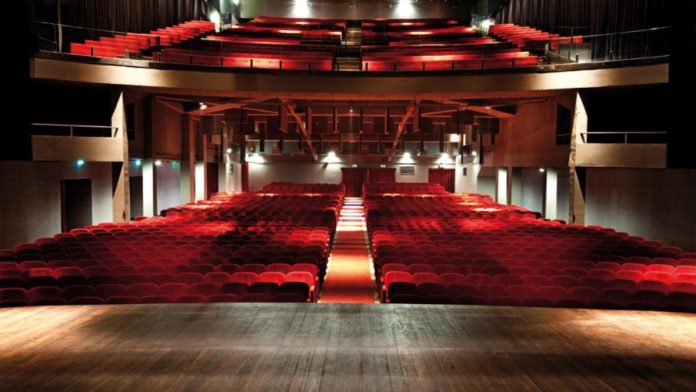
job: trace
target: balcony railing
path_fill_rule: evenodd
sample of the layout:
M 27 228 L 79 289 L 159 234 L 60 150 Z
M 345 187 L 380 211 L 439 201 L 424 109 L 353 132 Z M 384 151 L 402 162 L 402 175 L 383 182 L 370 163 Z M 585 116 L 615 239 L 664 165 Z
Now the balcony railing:
M 108 137 L 112 138 L 116 136 L 118 132 L 118 127 L 110 126 L 94 125 L 72 124 L 44 123 L 31 123 L 31 131 L 32 135 L 51 136 L 85 137 Z
M 661 131 L 655 131 L 643 132 L 637 131 L 625 132 L 618 131 L 614 132 L 581 132 L 579 133 L 582 143 L 598 143 L 621 144 L 667 144 L 667 132 Z

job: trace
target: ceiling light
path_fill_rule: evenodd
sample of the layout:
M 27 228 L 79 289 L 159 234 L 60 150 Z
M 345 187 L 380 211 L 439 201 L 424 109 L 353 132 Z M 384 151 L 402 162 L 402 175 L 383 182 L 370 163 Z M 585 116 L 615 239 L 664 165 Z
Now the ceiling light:
M 80 167 L 84 165 L 85 163 L 86 162 L 82 159 L 78 159 L 76 162 L 77 167 Z
M 200 110 L 204 110 L 207 109 L 207 105 L 203 102 L 199 102 L 199 108 Z
M 153 163 L 157 166 L 160 166 L 162 163 L 162 161 L 158 159 L 159 160 L 157 160 Z
M 138 159 L 134 160 L 134 165 L 137 167 L 141 166 L 142 162 L 142 160 L 141 159 Z
M 233 151 L 231 147 L 228 147 L 226 150 L 227 154 L 231 154 Z
M 544 173 L 545 172 L 545 168 L 540 168 L 538 169 L 540 173 Z

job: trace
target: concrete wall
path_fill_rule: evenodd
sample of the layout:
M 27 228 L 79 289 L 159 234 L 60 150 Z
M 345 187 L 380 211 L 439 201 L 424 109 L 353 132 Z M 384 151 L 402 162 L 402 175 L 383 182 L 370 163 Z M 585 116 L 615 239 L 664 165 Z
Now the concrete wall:
M 324 163 L 306 162 L 281 161 L 277 162 L 249 162 L 249 191 L 260 190 L 264 185 L 273 182 L 318 183 L 340 183 L 342 179 L 341 167 L 351 167 L 351 163 Z M 386 166 L 396 169 L 396 182 L 413 183 L 421 183 L 428 182 L 428 168 L 438 168 L 438 165 L 419 163 L 403 163 Z M 462 181 L 461 168 L 457 168 L 459 175 L 455 180 L 455 190 L 462 189 L 462 191 L 475 191 L 475 179 L 467 179 L 467 183 L 458 185 L 458 181 Z M 400 175 L 399 166 L 414 166 L 414 175 Z M 380 168 L 379 164 L 359 164 L 360 167 L 371 167 Z M 238 165 L 234 166 L 232 174 L 236 173 Z M 234 178 L 230 178 L 230 184 L 235 184 Z M 234 186 L 230 186 L 229 191 L 235 190 Z M 453 164 L 446 166 L 454 168 Z
M 146 183 L 151 177 L 147 175 L 147 171 L 153 169 L 156 171 L 157 185 L 157 211 L 152 212 L 157 215 L 161 210 L 182 204 L 188 201 L 188 184 L 180 185 L 185 181 L 182 177 L 182 162 L 178 161 L 169 161 L 163 160 L 159 166 L 150 164 L 150 160 L 143 160 L 140 165 L 136 165 L 134 160 L 130 162 L 130 171 L 129 173 L 131 177 L 143 177 L 143 192 L 146 193 L 153 187 Z M 145 198 L 150 196 L 143 194 L 142 196 L 144 205 L 152 205 Z M 185 187 L 185 193 L 180 189 Z
M 569 151 L 569 146 L 556 146 L 556 100 L 550 98 L 545 101 L 518 105 L 517 112 L 512 119 L 501 119 L 499 133 L 496 138 L 495 148 L 492 161 L 486 161 L 486 165 L 494 166 L 521 167 L 562 167 L 568 165 Z
M 249 162 L 249 191 L 255 191 L 259 190 L 265 185 L 272 182 L 320 183 L 341 183 L 341 164 L 323 164 L 311 162 L 283 162 L 261 163 L 253 163 Z
M 490 167 L 481 167 L 478 174 L 477 179 L 477 193 L 487 194 L 491 196 L 495 201 L 496 197 L 496 176 L 495 169 Z
M 474 193 L 478 192 L 478 176 L 482 166 L 478 164 L 457 164 L 455 171 L 455 193 Z M 466 175 L 462 174 L 466 169 Z
M 558 186 L 557 189 L 557 219 L 559 219 L 568 222 L 569 220 L 569 168 L 560 168 L 557 173 L 558 174 L 557 181 Z
M 160 102 L 156 100 L 152 102 L 152 143 L 153 153 L 155 157 L 159 158 L 182 159 L 182 115 L 164 105 Z
M 156 166 L 157 190 L 157 207 L 158 211 L 182 204 L 180 188 L 180 169 L 181 163 L 178 161 L 163 161 L 161 165 Z
M 112 221 L 112 176 L 110 163 L 88 163 L 78 169 L 73 162 L 56 163 L 52 162 L 35 162 L 1 161 L 0 166 L 0 225 L 0 247 L 12 247 L 19 242 L 31 242 L 40 237 L 52 236 L 61 231 L 61 179 L 92 179 L 92 218 L 93 224 Z
M 520 170 L 521 200 L 521 206 L 537 212 L 542 212 L 544 204 L 545 178 L 545 173 L 542 173 L 537 169 L 524 168 Z
M 654 239 L 682 247 L 686 250 L 696 251 L 696 170 L 620 169 L 593 169 L 587 169 L 585 214 L 586 223 L 612 227 L 618 230 L 650 239 Z
M 436 168 L 438 165 L 416 164 L 406 164 L 402 165 L 390 166 L 396 168 L 396 173 L 395 177 L 397 182 L 406 183 L 424 183 L 428 182 L 428 172 L 429 168 Z M 414 175 L 404 175 L 400 174 L 399 170 L 399 166 L 414 166 Z

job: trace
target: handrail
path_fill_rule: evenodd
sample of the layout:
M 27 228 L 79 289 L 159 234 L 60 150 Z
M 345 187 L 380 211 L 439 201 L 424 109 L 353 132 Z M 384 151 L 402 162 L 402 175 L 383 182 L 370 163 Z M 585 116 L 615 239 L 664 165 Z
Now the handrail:
M 592 38 L 612 36 L 618 35 L 631 34 L 647 32 L 659 31 L 666 30 L 670 30 L 672 26 L 659 26 L 661 27 L 656 27 L 645 29 L 633 30 L 617 32 L 586 35 L 582 35 L 583 39 L 588 38 Z M 551 40 L 557 40 L 561 38 L 548 39 Z
M 110 137 L 115 137 L 118 132 L 119 127 L 115 126 L 97 125 L 68 124 L 48 123 L 31 123 L 30 125 L 33 127 L 42 127 L 65 128 L 69 128 L 70 132 L 70 137 L 74 137 L 74 128 L 93 129 L 109 129 L 112 131 Z
M 63 27 L 82 30 L 85 30 L 101 32 L 105 32 L 113 34 L 120 34 L 125 35 L 133 32 L 122 31 L 105 29 L 95 28 L 80 26 L 71 25 L 60 23 L 56 23 L 38 20 L 32 20 L 33 23 L 41 24 L 56 27 Z M 135 34 L 146 34 L 148 33 L 133 33 Z
M 624 144 L 628 144 L 628 135 L 665 135 L 669 134 L 665 131 L 647 131 L 643 132 L 639 131 L 614 131 L 596 132 L 592 132 L 584 131 L 582 132 L 578 132 L 581 136 L 583 143 L 588 143 L 587 139 L 587 135 L 624 135 Z

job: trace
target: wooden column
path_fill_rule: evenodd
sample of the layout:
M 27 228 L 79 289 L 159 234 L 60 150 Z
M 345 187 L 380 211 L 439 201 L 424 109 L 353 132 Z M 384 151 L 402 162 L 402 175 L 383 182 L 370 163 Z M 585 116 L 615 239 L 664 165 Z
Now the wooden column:
M 188 155 L 187 153 L 188 160 L 189 182 L 189 202 L 195 202 L 196 196 L 195 188 L 196 172 L 195 168 L 196 158 L 196 131 L 197 125 L 195 117 L 188 115 Z
M 129 172 L 129 159 L 128 142 L 124 94 L 122 90 L 118 90 L 113 95 L 114 102 L 111 120 L 112 132 L 114 138 L 121 142 L 122 148 L 121 160 L 117 162 L 112 163 L 112 179 L 113 183 L 112 202 L 112 218 L 113 222 L 126 222 L 130 220 L 130 195 Z
M 576 94 L 573 124 L 571 132 L 570 144 L 569 167 L 569 206 L 568 223 L 577 224 L 585 224 L 585 199 L 584 194 L 585 168 L 581 167 L 576 167 L 576 152 L 577 144 L 582 142 L 581 138 L 581 134 L 587 131 L 588 116 L 581 98 L 580 94 Z

